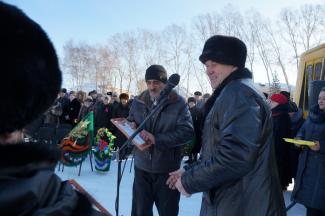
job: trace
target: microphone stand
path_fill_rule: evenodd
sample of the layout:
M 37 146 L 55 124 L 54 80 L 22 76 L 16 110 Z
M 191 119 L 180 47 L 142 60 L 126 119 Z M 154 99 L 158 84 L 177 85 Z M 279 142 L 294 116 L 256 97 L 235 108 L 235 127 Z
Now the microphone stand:
M 120 185 L 122 178 L 123 173 L 122 175 L 121 169 L 122 159 L 120 158 L 120 154 L 122 150 L 128 146 L 132 145 L 132 141 L 138 133 L 142 131 L 147 121 L 164 105 L 165 105 L 168 100 L 168 97 L 164 97 L 160 99 L 159 99 L 157 104 L 146 117 L 136 130 L 134 132 L 123 144 L 117 151 L 117 155 L 116 156 L 118 164 L 117 175 L 117 191 L 115 205 L 116 216 L 119 216 L 119 201 Z

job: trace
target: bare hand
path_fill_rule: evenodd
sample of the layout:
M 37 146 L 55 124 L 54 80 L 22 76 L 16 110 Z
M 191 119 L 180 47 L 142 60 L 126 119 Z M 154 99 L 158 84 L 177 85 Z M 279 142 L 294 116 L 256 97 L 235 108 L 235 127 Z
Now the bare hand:
M 147 144 L 155 144 L 155 139 L 154 135 L 150 133 L 147 131 L 144 130 L 140 132 L 140 135 Z
M 153 145 L 149 143 L 146 143 L 139 146 L 137 144 L 136 146 L 139 150 L 143 151 L 151 147 Z
M 179 178 L 176 183 L 175 185 L 179 192 L 184 195 L 184 196 L 189 197 L 192 195 L 188 193 L 187 193 L 184 188 L 181 182 L 181 178 Z
M 186 171 L 182 168 L 179 169 L 173 172 L 169 173 L 170 176 L 169 177 L 166 182 L 166 183 L 169 187 L 169 188 L 174 190 L 176 189 L 175 185 L 178 179 L 181 178 L 182 174 Z
M 308 147 L 314 151 L 319 151 L 320 149 L 320 145 L 319 141 L 314 142 L 317 144 L 313 146 L 310 146 Z

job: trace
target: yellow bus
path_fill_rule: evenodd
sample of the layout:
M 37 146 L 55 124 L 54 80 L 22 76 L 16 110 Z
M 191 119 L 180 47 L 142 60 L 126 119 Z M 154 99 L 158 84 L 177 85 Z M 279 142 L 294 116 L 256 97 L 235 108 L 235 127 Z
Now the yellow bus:
M 323 44 L 318 46 L 303 53 L 300 58 L 299 66 L 298 70 L 296 86 L 294 100 L 298 106 L 298 107 L 303 109 L 305 116 L 306 116 L 308 109 L 310 97 L 310 87 L 313 81 L 325 80 L 324 78 L 325 74 L 325 44 Z M 320 84 L 323 85 L 323 83 Z

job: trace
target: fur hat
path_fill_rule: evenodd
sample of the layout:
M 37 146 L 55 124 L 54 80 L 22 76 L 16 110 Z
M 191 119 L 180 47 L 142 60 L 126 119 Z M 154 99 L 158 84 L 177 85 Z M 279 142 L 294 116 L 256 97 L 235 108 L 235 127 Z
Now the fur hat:
M 165 83 L 167 82 L 167 73 L 164 67 L 160 65 L 151 65 L 151 66 L 147 68 L 145 75 L 145 79 L 146 81 L 151 80 L 157 80 L 162 82 Z
M 270 97 L 270 101 L 271 100 L 280 104 L 284 104 L 288 103 L 288 101 L 287 97 L 282 94 L 274 94 Z
M 125 93 L 123 93 L 119 95 L 119 99 L 122 100 L 122 99 L 129 100 L 129 95 Z
M 202 93 L 199 91 L 195 91 L 194 94 L 196 96 L 202 96 Z
M 58 59 L 54 47 L 46 34 L 40 26 L 28 17 L 19 9 L 6 3 L 0 2 L 0 25 L 2 29 L 0 33 L 0 55 L 1 79 L 0 92 L 7 92 L 1 96 L 3 102 L 0 108 L 0 134 L 21 129 L 48 109 L 56 98 L 61 86 L 61 72 L 59 68 Z
M 215 62 L 227 65 L 231 65 L 236 66 L 240 68 L 244 68 L 245 66 L 247 51 L 246 45 L 239 39 L 234 37 L 217 35 L 211 37 L 206 41 L 201 56 L 200 54 L 199 60 L 204 64 L 206 61 L 211 60 Z

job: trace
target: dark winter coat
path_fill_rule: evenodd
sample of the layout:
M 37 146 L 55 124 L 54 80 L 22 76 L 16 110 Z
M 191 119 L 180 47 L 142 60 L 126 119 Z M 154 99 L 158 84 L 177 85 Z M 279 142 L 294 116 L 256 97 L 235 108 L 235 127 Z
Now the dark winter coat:
M 191 194 L 199 192 L 203 192 L 201 211 L 200 215 L 210 216 L 266 216 L 285 215 L 284 202 L 277 172 L 273 143 L 272 124 L 272 120 L 270 111 L 262 95 L 257 93 L 251 79 L 241 79 L 247 77 L 251 77 L 251 73 L 246 69 L 233 72 L 214 92 L 210 99 L 206 102 L 206 119 L 205 117 L 202 141 L 201 160 L 194 164 L 185 172 L 181 178 L 182 184 L 185 190 Z
M 298 109 L 298 111 L 293 113 L 291 117 L 290 116 L 291 122 L 291 133 L 292 137 L 295 137 L 298 132 L 302 126 L 304 122 L 303 113 L 302 109 Z
M 292 195 L 292 199 L 310 208 L 319 209 L 325 212 L 325 112 L 321 112 L 318 105 L 310 110 L 308 118 L 296 136 L 304 140 L 315 141 L 319 141 L 320 145 L 320 151 L 313 151 L 308 147 L 304 147 L 300 155 L 298 168 L 296 180 L 293 193 Z
M 296 136 L 298 132 L 302 126 L 304 122 L 303 114 L 302 109 L 299 108 L 297 112 L 295 112 L 290 116 L 291 122 L 291 136 L 292 138 L 296 137 Z M 295 178 L 296 178 L 297 169 L 298 165 L 298 159 L 301 152 L 301 148 L 298 147 L 293 144 L 290 144 L 290 158 L 292 177 Z
M 80 111 L 78 117 L 78 122 L 82 120 L 88 113 L 92 111 L 92 107 L 91 106 L 89 107 L 84 106 L 86 105 L 82 105 L 80 109 Z
M 195 136 L 195 144 L 192 150 L 191 149 L 191 153 L 199 153 L 201 148 L 202 143 L 201 140 L 202 133 L 203 119 L 202 109 L 199 109 L 199 108 L 195 106 L 189 109 L 191 113 L 194 128 Z
M 291 122 L 290 117 L 288 113 L 288 104 L 282 104 L 272 109 L 273 131 L 275 151 L 276 158 L 278 169 L 281 185 L 284 191 L 291 182 L 292 174 L 291 170 L 290 153 L 290 143 L 285 142 L 283 138 L 287 138 L 291 137 Z
M 115 108 L 113 111 L 112 116 L 112 118 L 127 118 L 129 115 L 129 111 L 130 109 L 129 104 L 126 104 L 126 106 L 123 106 L 122 103 L 119 103 Z M 116 137 L 115 142 L 114 142 L 116 146 L 121 147 L 122 145 L 126 140 L 126 138 L 124 134 L 114 126 L 113 131 L 113 133 Z
M 78 116 L 80 111 L 81 105 L 80 101 L 76 98 L 71 101 L 70 102 L 68 106 L 68 110 L 69 122 L 71 125 L 75 125 L 76 121 L 78 120 Z
M 102 102 L 98 101 L 97 102 L 93 107 L 94 111 L 94 123 L 95 131 L 96 131 L 100 128 L 109 128 L 110 124 L 110 119 L 112 115 L 113 110 L 111 106 L 112 105 L 106 105 Z
M 25 143 L 19 144 L 0 145 L 0 209 L 1 215 L 45 215 L 49 216 L 72 215 L 95 215 L 90 203 L 85 196 L 75 191 L 68 182 L 62 182 L 60 178 L 54 173 L 54 169 L 59 156 L 58 150 L 53 146 L 46 145 L 43 143 Z
M 66 119 L 66 115 L 67 117 L 69 113 L 69 105 L 70 101 L 68 97 L 64 96 L 65 97 L 60 97 L 56 99 L 55 104 L 57 103 L 61 103 L 60 104 L 62 108 L 62 115 L 60 117 L 60 123 L 68 123 L 70 122 Z
M 154 135 L 155 139 L 155 144 L 151 147 L 145 150 L 141 151 L 137 148 L 134 148 L 134 156 L 135 166 L 140 169 L 152 173 L 167 173 L 179 169 L 181 162 L 181 150 L 183 145 L 192 139 L 194 132 L 191 116 L 188 107 L 183 98 L 173 91 L 169 96 L 167 103 L 148 121 L 144 129 Z M 128 120 L 137 124 L 140 125 L 151 110 L 153 108 L 148 89 L 139 96 L 134 99 L 129 114 Z

